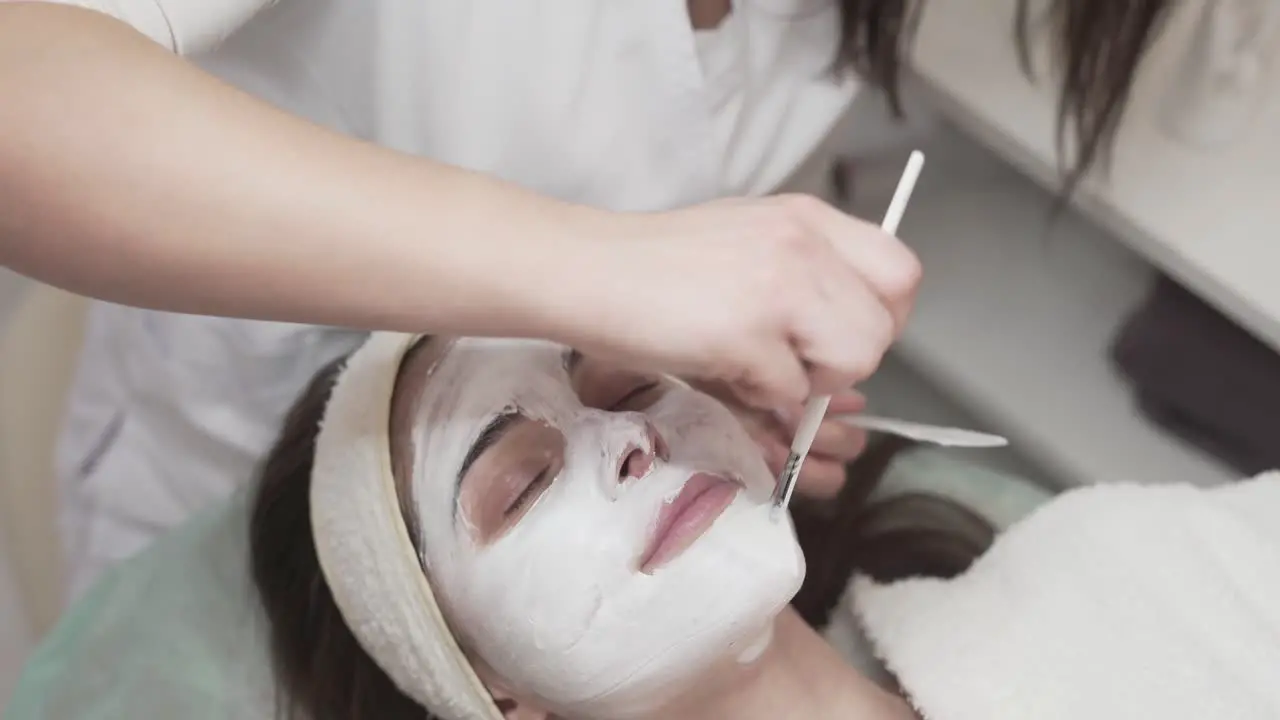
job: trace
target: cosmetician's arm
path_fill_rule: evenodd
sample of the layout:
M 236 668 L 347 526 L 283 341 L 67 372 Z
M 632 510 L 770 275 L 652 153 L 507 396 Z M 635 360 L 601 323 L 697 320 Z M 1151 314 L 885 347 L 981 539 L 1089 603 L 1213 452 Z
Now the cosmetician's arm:
M 17 271 L 78 293 L 126 304 L 176 311 L 392 330 L 518 334 L 539 328 L 521 279 L 535 277 L 573 233 L 565 231 L 588 210 L 558 203 L 485 177 L 375 147 L 291 116 L 212 77 L 178 57 L 218 41 L 252 16 L 267 0 L 75 0 L 69 3 L 0 1 L 0 261 Z

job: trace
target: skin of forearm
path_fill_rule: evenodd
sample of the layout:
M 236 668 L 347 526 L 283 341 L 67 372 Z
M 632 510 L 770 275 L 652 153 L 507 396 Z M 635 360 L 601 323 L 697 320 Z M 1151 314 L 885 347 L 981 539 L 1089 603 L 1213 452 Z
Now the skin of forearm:
M 545 316 L 568 306 L 564 263 L 602 220 L 599 212 L 553 201 L 490 178 L 379 148 L 297 119 L 211 77 L 109 17 L 81 9 L 0 0 L 0 252 L 7 267 L 71 291 L 124 304 L 175 311 L 376 329 L 533 336 L 563 320 Z

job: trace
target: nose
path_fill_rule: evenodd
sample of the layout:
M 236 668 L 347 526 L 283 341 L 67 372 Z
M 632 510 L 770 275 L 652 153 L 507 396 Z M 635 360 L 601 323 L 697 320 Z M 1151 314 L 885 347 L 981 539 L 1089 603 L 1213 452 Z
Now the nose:
M 619 466 L 618 475 L 620 483 L 643 477 L 651 471 L 656 460 L 668 461 L 670 457 L 669 450 L 664 438 L 652 424 L 647 419 L 644 423 L 644 447 L 630 446 L 624 454 Z

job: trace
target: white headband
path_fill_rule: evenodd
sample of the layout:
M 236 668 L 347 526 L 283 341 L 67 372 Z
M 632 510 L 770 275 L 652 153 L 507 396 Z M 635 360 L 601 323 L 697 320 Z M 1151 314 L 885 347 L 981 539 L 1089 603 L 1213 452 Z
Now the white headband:
M 401 511 L 391 467 L 389 423 L 393 392 L 401 362 L 418 336 L 395 333 L 376 333 L 348 360 L 331 393 L 316 444 L 310 499 L 314 541 L 322 571 L 343 616 L 358 642 L 402 691 L 445 720 L 502 720 L 503 716 L 462 651 L 447 624 L 413 547 Z

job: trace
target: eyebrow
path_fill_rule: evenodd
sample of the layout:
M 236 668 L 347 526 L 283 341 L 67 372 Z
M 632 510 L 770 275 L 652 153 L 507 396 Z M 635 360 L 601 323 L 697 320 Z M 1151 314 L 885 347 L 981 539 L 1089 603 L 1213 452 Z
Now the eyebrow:
M 457 513 L 462 483 L 471 468 L 478 459 L 506 433 L 521 416 L 517 409 L 509 409 L 493 417 L 479 434 L 464 457 L 456 479 L 453 506 L 455 519 Z

